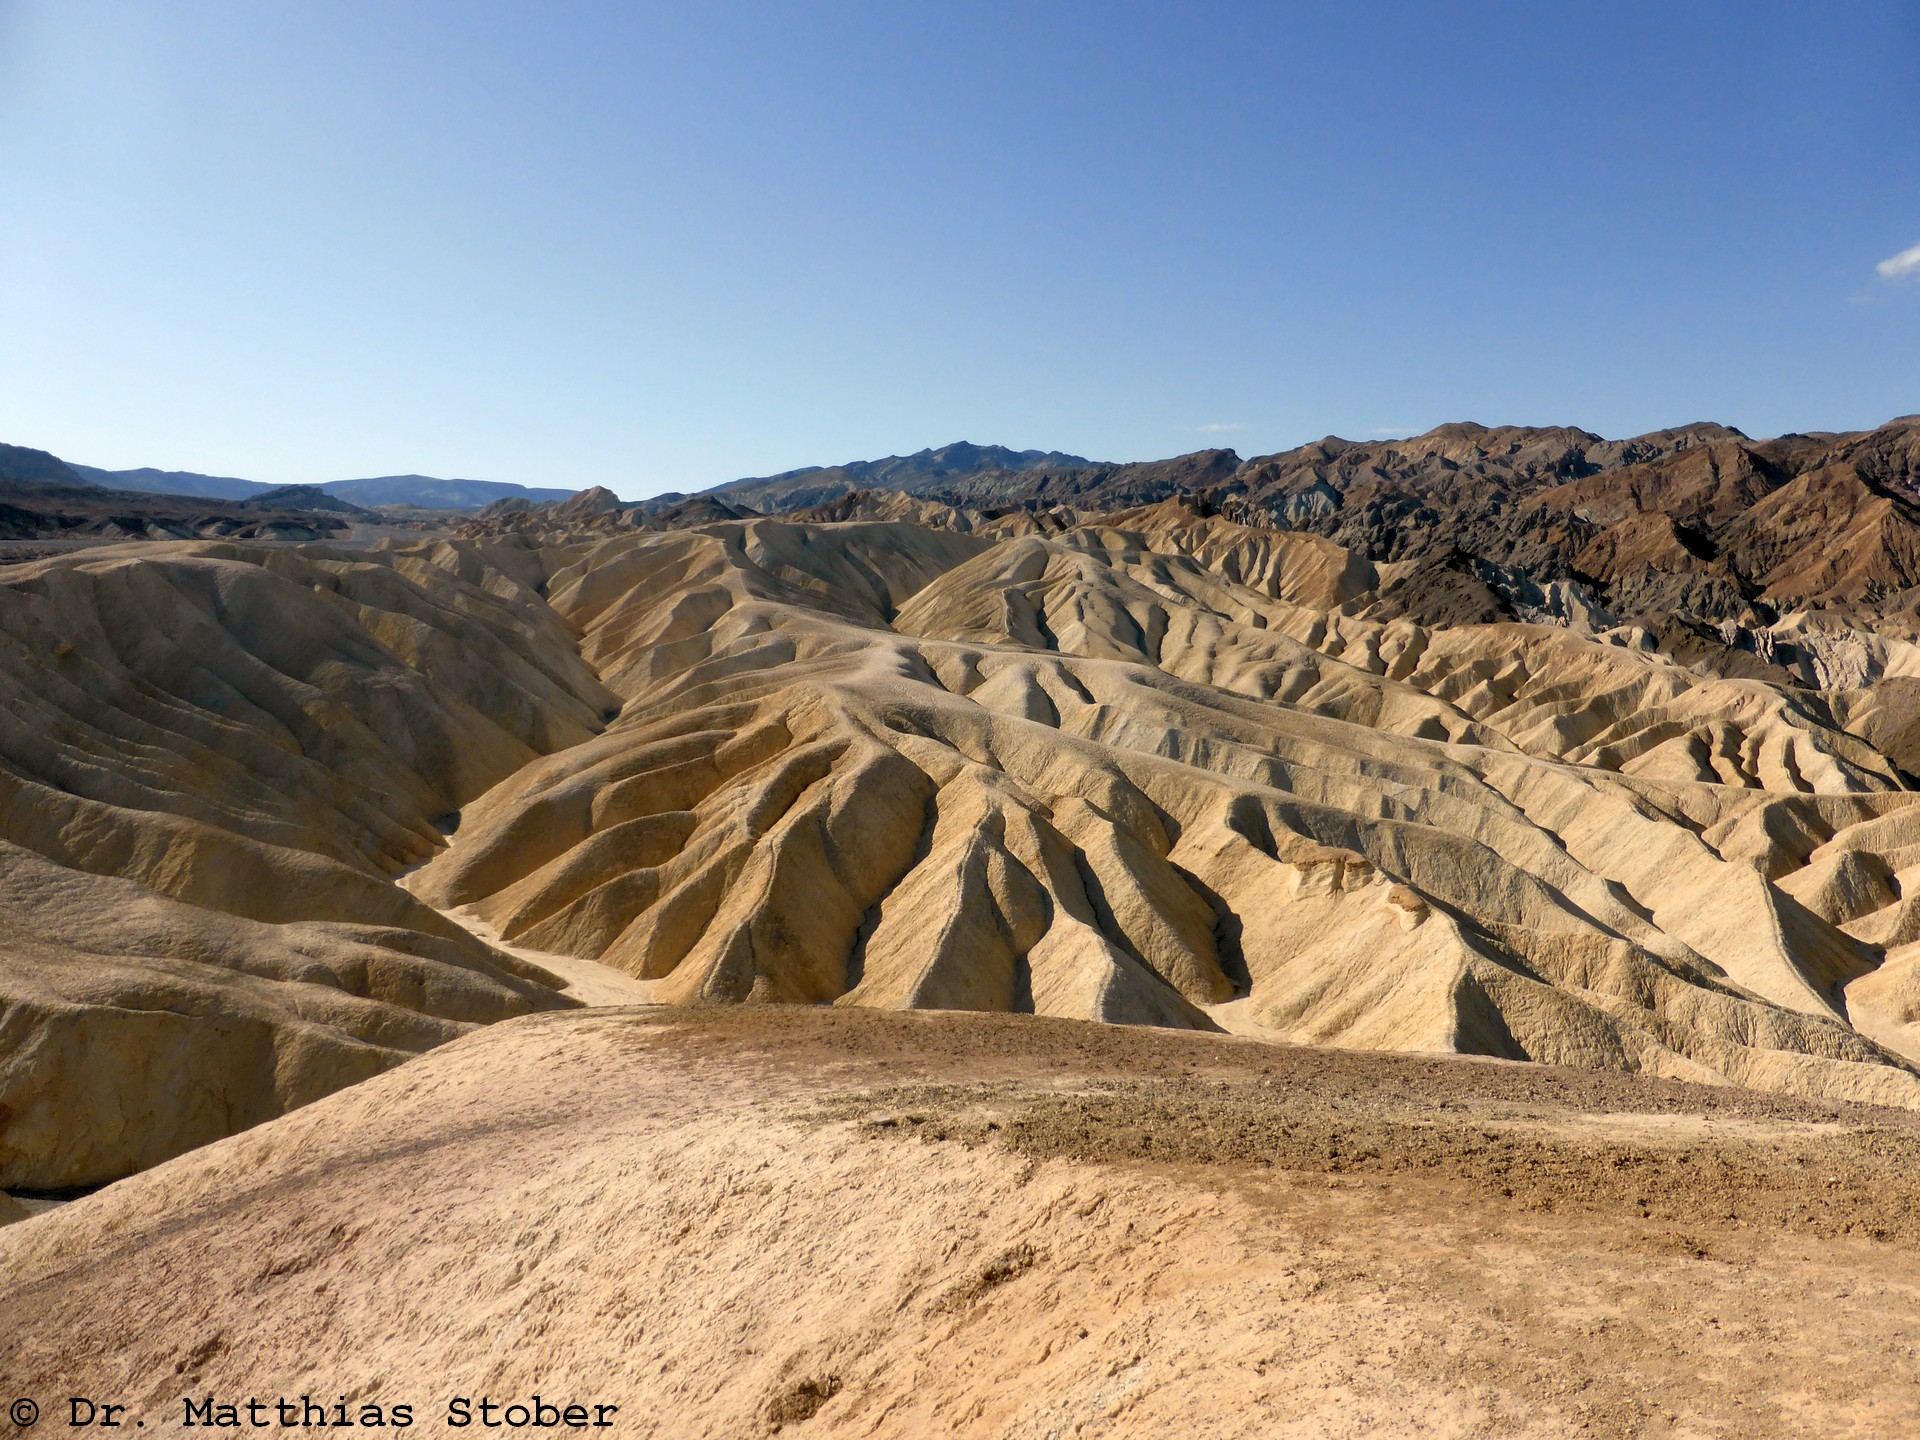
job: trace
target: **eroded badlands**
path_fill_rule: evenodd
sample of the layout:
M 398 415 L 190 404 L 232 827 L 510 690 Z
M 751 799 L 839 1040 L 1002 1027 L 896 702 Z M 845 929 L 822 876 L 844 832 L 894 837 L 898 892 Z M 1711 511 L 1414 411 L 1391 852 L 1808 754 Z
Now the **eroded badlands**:
M 1089 519 L 1058 511 L 964 512 L 896 495 L 838 507 L 857 518 L 745 518 L 636 530 L 550 520 L 366 550 L 189 542 L 115 546 L 0 568 L 0 842 L 8 881 L 0 895 L 0 1186 L 35 1191 L 110 1181 L 371 1076 L 482 1024 L 607 998 L 1021 1012 L 1371 1050 L 1474 1054 L 1903 1107 L 1920 1106 L 1920 801 L 1906 766 L 1915 646 L 1869 627 L 1790 619 L 1803 643 L 1862 648 L 1851 688 L 1825 690 L 1681 660 L 1640 625 L 1422 622 L 1397 572 L 1317 536 L 1239 525 L 1184 500 Z
M 450 1396 L 564 1396 L 619 1405 L 625 1433 L 943 1435 L 1897 1435 L 1912 1430 L 1920 1036 L 1920 510 L 1889 490 L 1920 426 L 1752 445 L 1710 427 L 1623 442 L 1453 426 L 1400 448 L 1043 473 L 1013 506 L 854 490 L 825 471 L 778 478 L 806 508 L 762 516 L 723 496 L 627 507 L 601 492 L 368 545 L 155 540 L 0 564 L 0 1373 L 23 1394 L 96 1394 L 165 1433 L 188 1398 L 301 1395 L 440 1411 Z M 1089 503 L 1198 478 L 1215 488 L 1127 509 Z

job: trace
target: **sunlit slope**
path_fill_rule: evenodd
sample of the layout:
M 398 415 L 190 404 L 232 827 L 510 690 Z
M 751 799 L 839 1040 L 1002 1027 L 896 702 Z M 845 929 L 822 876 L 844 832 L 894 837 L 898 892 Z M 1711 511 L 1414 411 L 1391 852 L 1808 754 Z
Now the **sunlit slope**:
M 100 550 L 0 571 L 0 1040 L 0 1185 L 51 1186 L 110 1179 L 363 1078 L 480 1023 L 575 1002 L 544 964 L 593 959 L 647 980 L 656 999 L 999 1011 L 1247 1033 L 1342 1047 L 1490 1054 L 1906 1104 L 1920 1103 L 1920 809 L 1902 764 L 1920 716 L 1902 639 L 1795 622 L 1855 684 L 1811 690 L 1689 666 L 1644 628 L 1436 622 L 1427 571 L 1365 561 L 1324 538 L 1234 524 L 1182 502 L 1085 521 L 859 503 L 811 520 L 736 519 L 648 531 L 565 524 L 368 551 L 191 543 Z M 537 958 L 533 964 L 476 938 L 468 923 Z
M 572 637 L 526 584 L 456 545 L 373 553 L 188 543 L 97 551 L 0 571 L 0 961 L 0 1185 L 69 1185 L 113 1178 L 363 1078 L 483 1022 L 565 1004 L 554 978 L 492 949 L 392 884 L 390 876 L 433 853 L 461 806 L 540 754 L 588 739 L 612 702 L 574 651 Z
M 1915 1116 L 1609 1074 L 1277 1046 L 1188 1033 L 987 1015 L 737 1007 L 532 1015 L 465 1037 L 403 1068 L 21 1224 L 0 1223 L 0 1347 L 18 1395 L 120 1397 L 129 1433 L 205 1436 L 205 1405 L 233 1404 L 245 1429 L 247 1397 L 341 1397 L 364 1427 L 405 1404 L 428 1433 L 466 1417 L 480 1433 L 570 1433 L 559 1410 L 579 1402 L 617 1436 L 1037 1437 L 1070 1434 L 1209 1440 L 1328 1436 L 1629 1440 L 1670 1415 L 1669 1433 L 1783 1440 L 1813 1433 L 1903 1436 L 1920 1427 L 1920 1386 L 1906 1363 L 1920 1218 L 1906 1199 L 1920 1144 Z
M 439 906 L 473 905 L 511 941 L 603 961 L 657 981 L 663 998 L 981 1009 L 1232 1030 L 1345 1046 L 1485 1053 L 1914 1104 L 1920 1087 L 1899 1054 L 1911 1002 L 1898 872 L 1920 857 L 1920 816 L 1897 768 L 1798 691 L 1695 674 L 1628 635 L 1520 625 L 1443 627 L 1361 618 L 1380 575 L 1323 540 L 1238 527 L 1169 506 L 1054 536 L 991 537 L 896 523 L 737 522 L 603 539 L 553 572 L 547 597 L 625 708 L 605 734 L 533 762 L 467 808 L 453 843 L 410 883 Z

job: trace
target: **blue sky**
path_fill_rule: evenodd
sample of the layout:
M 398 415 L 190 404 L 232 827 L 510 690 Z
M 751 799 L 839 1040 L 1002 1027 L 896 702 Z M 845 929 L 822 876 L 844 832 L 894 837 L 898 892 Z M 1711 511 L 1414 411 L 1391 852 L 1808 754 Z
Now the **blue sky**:
M 1711 418 L 1757 433 L 1868 426 L 1920 407 L 1920 5 L 600 4 L 320 0 L 0 0 L 0 438 L 110 468 L 147 464 L 287 482 L 409 471 L 647 493 L 969 439 L 1135 460 L 1222 444 L 1256 455 L 1320 437 L 1412 433 L 1447 420 L 1577 424 L 1612 435 Z

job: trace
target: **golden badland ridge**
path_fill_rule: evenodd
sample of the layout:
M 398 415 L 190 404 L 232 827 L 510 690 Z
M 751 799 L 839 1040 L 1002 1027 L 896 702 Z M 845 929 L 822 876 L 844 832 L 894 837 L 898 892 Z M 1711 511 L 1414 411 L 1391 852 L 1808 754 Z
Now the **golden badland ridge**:
M 1577 496 L 1533 476 L 1542 508 L 1608 529 L 1608 563 L 1694 583 L 1703 565 L 1742 598 L 1739 616 L 1607 614 L 1632 585 L 1517 574 L 1435 551 L 1375 559 L 1216 495 L 1101 513 L 1050 503 L 974 508 L 901 493 L 850 492 L 789 515 L 757 516 L 718 496 L 640 514 L 602 495 L 488 515 L 458 534 L 348 546 L 157 541 L 82 550 L 0 568 L 0 865 L 0 1187 L 37 1190 L 110 1181 L 364 1079 L 482 1024 L 605 998 L 1014 1012 L 1363 1049 L 1478 1055 L 1920 1108 L 1920 798 L 1910 774 L 1920 659 L 1898 589 L 1852 565 L 1816 606 L 1753 587 L 1728 533 L 1788 578 L 1820 569 L 1754 538 L 1794 485 L 1834 500 L 1846 465 L 1864 494 L 1836 535 L 1902 559 L 1907 507 L 1861 468 L 1900 447 L 1882 437 L 1795 479 L 1772 451 L 1741 469 L 1739 442 L 1697 434 L 1649 460 L 1628 446 Z M 1680 495 L 1720 494 L 1743 474 L 1752 493 L 1663 549 L 1655 532 Z M 1421 457 L 1487 436 L 1438 435 Z
M 295 1396 L 374 1434 L 472 1424 L 645 1436 L 1559 1437 L 1910 1435 L 1920 1424 L 1909 1319 L 1920 1251 L 1920 523 L 1913 421 L 1874 432 L 1757 442 L 1709 425 L 1634 439 L 1453 425 L 1412 440 L 1121 466 L 969 446 L 630 505 L 603 491 L 434 519 L 156 518 L 117 492 L 20 495 L 0 606 L 0 1374 L 46 1426 L 84 1395 L 147 1434 L 201 1435 L 220 1408 Z

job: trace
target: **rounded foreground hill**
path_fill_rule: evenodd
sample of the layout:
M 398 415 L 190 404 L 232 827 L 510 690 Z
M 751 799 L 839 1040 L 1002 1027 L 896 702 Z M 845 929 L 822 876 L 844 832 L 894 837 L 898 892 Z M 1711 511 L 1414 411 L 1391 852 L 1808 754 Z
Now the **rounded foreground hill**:
M 419 1433 L 441 1433 L 452 1402 L 519 1404 L 618 1406 L 600 1433 L 639 1436 L 1621 1436 L 1901 1434 L 1920 1420 L 1909 1356 L 1920 1213 L 1900 1197 L 1920 1157 L 1920 1127 L 1909 1115 L 1515 1063 L 1354 1053 L 1030 1018 L 774 1008 L 605 1010 L 510 1020 L 395 1071 L 0 1234 L 0 1343 L 10 1382 L 26 1395 L 118 1397 L 148 1433 L 189 1433 L 186 1408 L 277 1395 L 413 1410 Z

